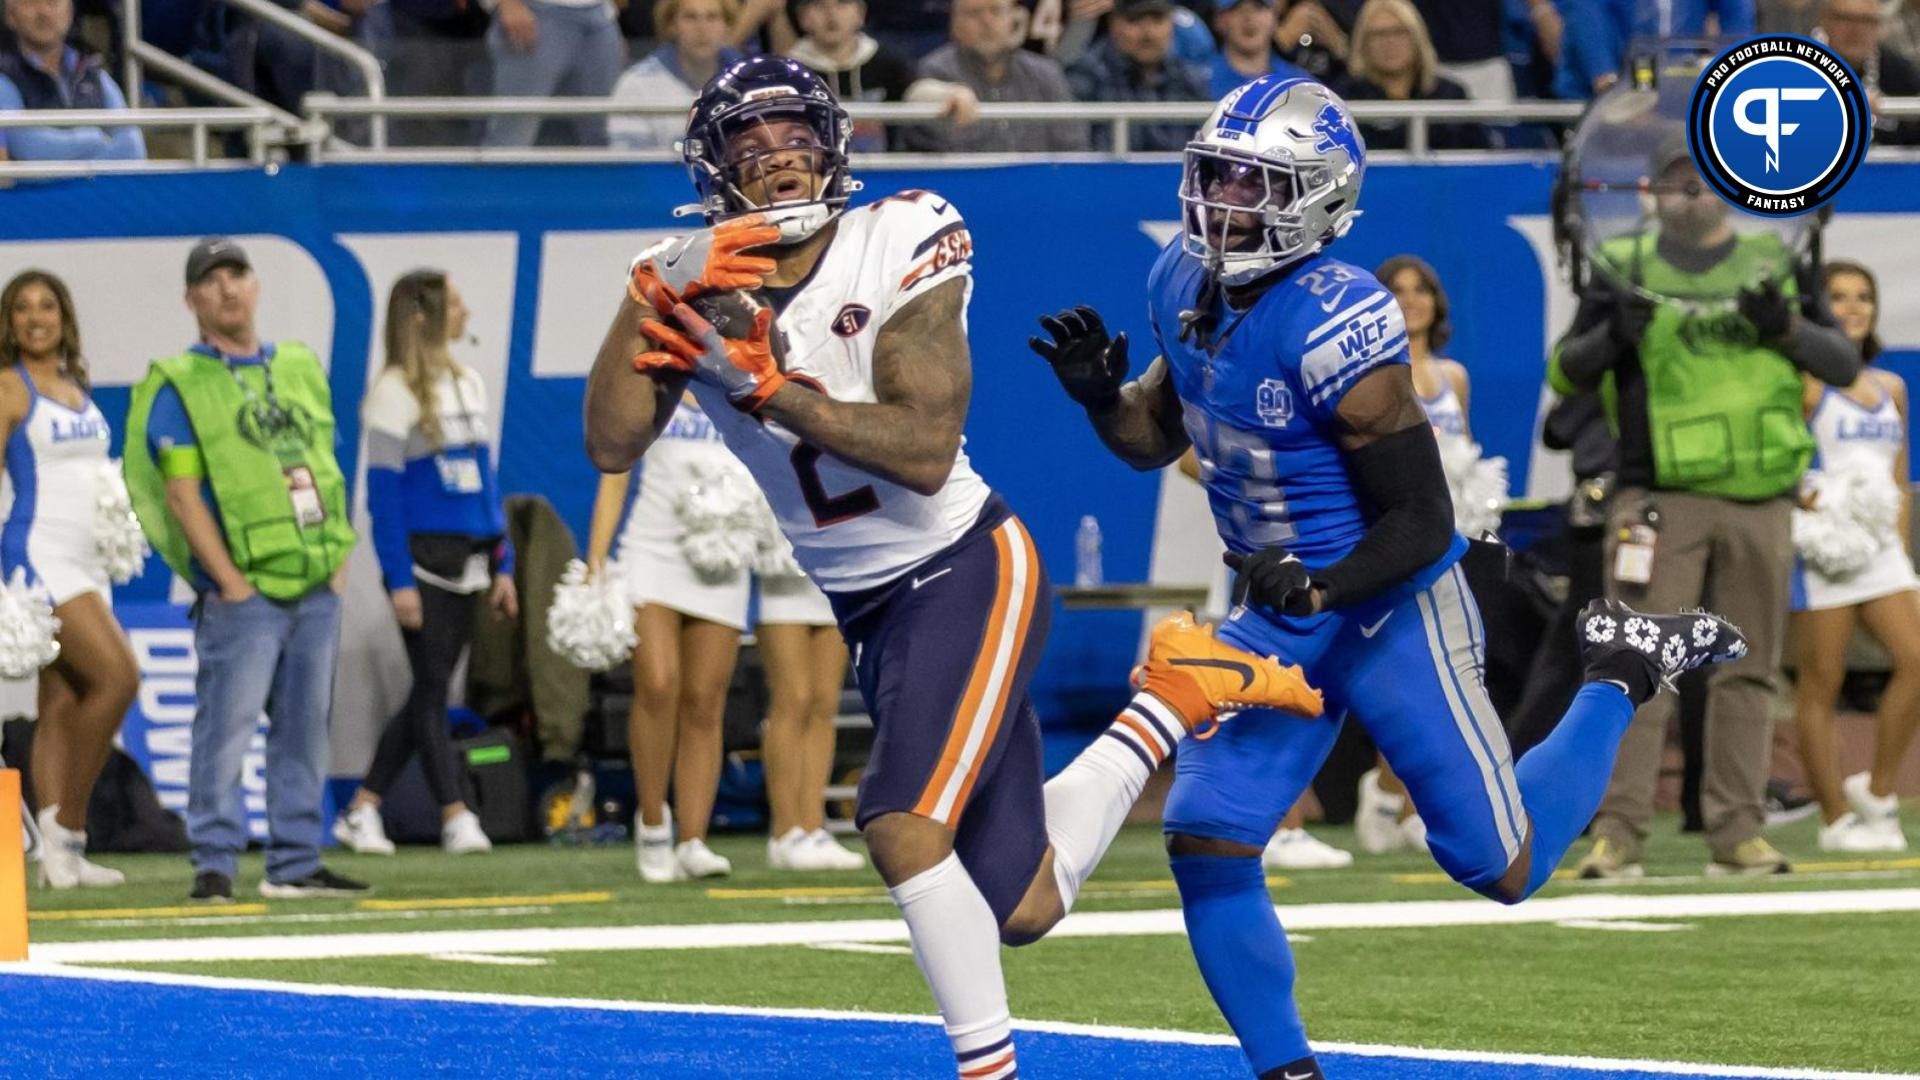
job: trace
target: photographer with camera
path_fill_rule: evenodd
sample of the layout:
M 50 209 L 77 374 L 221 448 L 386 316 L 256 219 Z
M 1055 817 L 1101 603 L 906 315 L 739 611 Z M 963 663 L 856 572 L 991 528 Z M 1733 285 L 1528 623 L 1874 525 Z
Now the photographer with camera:
M 1562 396 L 1600 387 L 1619 438 L 1619 476 L 1605 535 L 1606 595 L 1639 610 L 1670 610 L 1712 604 L 1746 634 L 1750 654 L 1714 670 L 1709 680 L 1703 809 L 1713 874 L 1770 874 L 1790 870 L 1787 860 L 1762 837 L 1775 676 L 1785 635 L 1792 555 L 1791 502 L 1814 448 L 1801 412 L 1802 372 L 1835 386 L 1850 385 L 1860 369 L 1859 354 L 1840 333 L 1800 313 L 1792 255 L 1776 232 L 1736 230 L 1731 208 L 1699 176 L 1678 133 L 1659 144 L 1648 169 L 1651 225 L 1601 242 L 1595 256 L 1615 280 L 1595 280 L 1584 293 L 1573 326 L 1553 350 L 1549 380 Z M 1595 843 L 1578 868 L 1584 878 L 1638 877 L 1674 696 L 1660 695 L 1641 708 L 1622 746 L 1608 791 L 1593 825 Z

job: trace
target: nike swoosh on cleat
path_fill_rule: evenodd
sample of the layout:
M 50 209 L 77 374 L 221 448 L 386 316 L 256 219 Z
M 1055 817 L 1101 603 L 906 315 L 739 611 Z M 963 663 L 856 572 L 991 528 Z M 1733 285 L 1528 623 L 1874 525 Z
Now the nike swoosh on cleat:
M 1394 612 L 1390 611 L 1385 616 L 1370 626 L 1362 626 L 1359 632 L 1364 639 L 1372 639 L 1392 616 Z
M 916 590 L 925 585 L 951 572 L 955 568 L 951 567 L 947 567 L 924 578 L 914 578 L 911 583 L 911 587 Z
M 1240 675 L 1243 681 L 1242 689 L 1245 690 L 1253 685 L 1255 673 L 1252 667 L 1246 663 L 1227 660 L 1201 659 L 1175 659 L 1170 661 L 1171 666 L 1185 666 L 1215 668 L 1234 672 Z

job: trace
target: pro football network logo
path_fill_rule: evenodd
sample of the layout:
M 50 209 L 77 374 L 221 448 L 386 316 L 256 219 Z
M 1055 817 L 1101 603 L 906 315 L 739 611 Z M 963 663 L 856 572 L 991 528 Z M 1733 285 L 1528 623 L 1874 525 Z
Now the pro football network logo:
M 1706 67 L 1697 84 L 1688 114 L 1688 136 L 1693 159 L 1706 181 L 1725 200 L 1750 213 L 1786 217 L 1810 212 L 1833 198 L 1854 172 L 1867 151 L 1872 123 L 1864 88 L 1845 61 L 1823 44 L 1804 37 L 1778 34 L 1758 36 L 1727 49 Z

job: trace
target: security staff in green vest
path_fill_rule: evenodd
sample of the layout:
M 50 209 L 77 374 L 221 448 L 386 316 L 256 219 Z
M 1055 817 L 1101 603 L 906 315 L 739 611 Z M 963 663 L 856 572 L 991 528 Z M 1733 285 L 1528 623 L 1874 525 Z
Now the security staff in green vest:
M 132 395 L 124 461 L 133 504 L 153 547 L 198 594 L 193 617 L 198 668 L 190 761 L 188 825 L 196 900 L 231 901 L 238 857 L 249 840 L 242 787 L 248 749 L 263 710 L 268 713 L 265 780 L 269 837 L 261 895 L 272 898 L 357 895 L 368 888 L 322 866 L 323 788 L 329 749 L 328 728 L 346 558 L 356 542 L 334 446 L 335 423 L 326 375 L 312 351 L 296 342 L 263 343 L 254 324 L 261 289 L 245 251 L 229 238 L 208 238 L 193 248 L 186 265 L 186 302 L 197 318 L 200 340 L 177 356 L 155 361 Z
M 1680 137 L 1663 143 L 1651 160 L 1653 226 L 1603 244 L 1598 261 L 1632 280 L 1595 283 L 1584 295 L 1573 326 L 1553 352 L 1549 381 L 1561 395 L 1599 387 L 1619 439 L 1619 477 L 1606 534 L 1607 595 L 1637 610 L 1674 610 L 1708 604 L 1744 630 L 1751 648 L 1747 658 L 1715 668 L 1709 680 L 1702 806 L 1713 875 L 1786 873 L 1790 864 L 1761 836 L 1770 757 L 1774 684 L 1789 611 L 1792 500 L 1813 450 L 1801 411 L 1801 371 L 1840 387 L 1853 382 L 1862 360 L 1844 336 L 1798 310 L 1791 257 L 1772 231 L 1736 232 L 1726 204 L 1700 178 Z M 1578 867 L 1583 878 L 1638 878 L 1674 697 L 1662 694 L 1641 708 L 1620 749 L 1609 788 L 1593 827 L 1595 842 Z

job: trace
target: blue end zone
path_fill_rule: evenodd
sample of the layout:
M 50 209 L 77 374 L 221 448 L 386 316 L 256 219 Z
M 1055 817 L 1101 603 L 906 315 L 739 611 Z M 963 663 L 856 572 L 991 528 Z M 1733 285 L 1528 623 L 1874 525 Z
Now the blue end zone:
M 244 1076 L 254 1080 L 427 1076 L 557 1078 L 613 1076 L 670 1080 L 701 1078 L 950 1078 L 954 1067 L 944 1039 L 933 1025 L 873 1020 L 829 1020 L 730 1014 L 668 1013 L 307 994 L 12 975 L 0 977 L 0 1070 L 11 1080 L 137 1076 Z M 1152 1042 L 1029 1031 L 1016 1033 L 1022 1075 L 1030 1080 L 1131 1080 L 1175 1076 L 1197 1080 L 1243 1080 L 1250 1075 L 1236 1048 Z M 1545 1066 L 1326 1055 L 1322 1063 L 1333 1080 L 1587 1080 L 1660 1074 L 1574 1070 Z

